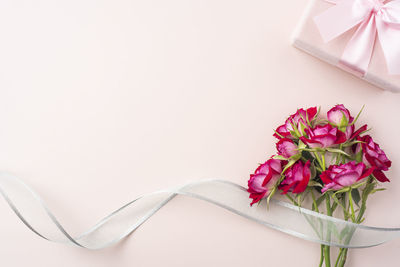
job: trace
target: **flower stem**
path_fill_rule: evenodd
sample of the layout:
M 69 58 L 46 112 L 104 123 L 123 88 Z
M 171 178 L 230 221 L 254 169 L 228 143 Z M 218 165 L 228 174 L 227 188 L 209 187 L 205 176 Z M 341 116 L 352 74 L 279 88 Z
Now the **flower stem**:
M 343 248 L 340 248 L 340 251 L 337 258 L 335 265 L 335 267 L 338 267 L 338 265 L 341 260 L 343 253 Z
M 360 209 L 358 213 L 357 218 L 355 218 L 355 220 L 352 218 L 353 222 L 357 223 L 358 224 L 362 221 L 364 214 L 366 210 L 366 203 L 369 193 L 367 190 L 367 189 L 372 182 L 373 182 L 373 178 L 369 176 L 366 186 L 363 191 L 363 195 Z M 343 267 L 345 264 L 347 257 L 348 250 L 347 248 L 343 248 L 342 250 L 342 254 L 338 254 L 340 255 L 337 257 L 341 257 L 338 267 Z M 349 192 L 349 203 L 351 206 L 352 201 L 351 192 Z M 352 217 L 354 217 L 355 217 L 355 215 L 352 209 Z M 365 192 L 365 196 L 364 194 Z
M 322 267 L 324 260 L 324 247 L 326 246 L 322 245 L 321 246 L 321 252 L 319 267 Z
M 356 221 L 354 208 L 352 194 L 350 189 L 349 194 L 349 202 L 351 213 L 351 217 L 353 222 L 355 222 Z
M 325 171 L 326 169 L 325 154 L 325 152 L 321 152 L 322 164 L 322 170 Z
M 321 168 L 323 168 L 323 164 L 319 156 L 318 152 L 314 152 L 312 153 L 316 156 L 315 157 Z
M 330 254 L 330 246 L 324 246 L 324 250 L 325 264 L 326 267 L 331 267 Z M 330 202 L 330 195 L 328 194 L 326 194 L 326 206 L 327 214 L 328 216 L 332 216 L 332 212 Z M 330 233 L 328 230 L 327 236 L 328 234 L 328 240 L 329 238 Z
M 316 199 L 312 188 L 311 190 L 311 195 L 312 197 L 314 210 L 319 213 L 319 209 L 317 204 Z M 324 261 L 324 248 L 325 246 L 321 244 L 321 249 L 320 260 L 319 267 L 322 267 L 322 265 Z

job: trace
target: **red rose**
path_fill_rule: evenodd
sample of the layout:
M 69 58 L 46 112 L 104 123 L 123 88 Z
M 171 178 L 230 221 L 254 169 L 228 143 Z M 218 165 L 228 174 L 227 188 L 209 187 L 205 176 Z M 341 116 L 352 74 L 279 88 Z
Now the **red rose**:
M 251 205 L 258 202 L 263 198 L 268 196 L 279 180 L 281 176 L 282 168 L 282 161 L 274 159 L 268 159 L 265 163 L 260 165 L 252 175 L 251 174 L 248 183 L 248 190 L 247 190 L 250 194 L 250 196 L 253 200 Z
M 345 108 L 343 104 L 341 104 L 335 106 L 327 112 L 328 121 L 333 125 L 339 127 L 345 127 L 355 119 L 350 115 L 349 109 Z
M 366 169 L 365 163 L 357 163 L 356 161 L 352 161 L 345 164 L 337 165 L 332 165 L 325 171 L 321 173 L 320 177 L 324 184 L 324 188 L 320 191 L 323 193 L 329 189 L 334 190 L 339 190 L 345 187 L 351 186 L 362 179 L 369 176 L 373 172 L 374 168 Z
M 277 142 L 276 147 L 279 155 L 280 155 L 288 159 L 289 158 L 299 153 L 297 149 L 298 148 L 296 144 L 290 139 L 286 138 L 282 138 Z
M 317 108 L 315 107 L 311 107 L 306 110 L 302 109 L 298 109 L 296 113 L 291 115 L 286 121 L 285 124 L 284 124 L 280 126 L 276 129 L 276 133 L 273 135 L 279 139 L 284 138 L 290 138 L 292 137 L 297 138 L 300 136 L 292 136 L 291 132 L 296 131 L 293 127 L 293 125 L 300 134 L 302 131 L 302 127 L 305 128 L 307 127 L 308 123 L 315 119 L 315 118 L 317 114 Z
M 308 136 L 308 138 L 304 137 L 300 137 L 301 140 L 305 143 L 312 148 L 316 148 L 317 147 L 322 148 L 326 148 L 334 146 L 335 144 L 339 144 L 345 142 L 346 140 L 344 135 L 338 133 L 338 129 L 334 127 L 329 124 L 323 125 L 325 126 L 318 125 L 313 129 L 305 129 L 305 131 Z
M 309 181 L 311 176 L 310 163 L 310 161 L 308 161 L 304 164 L 302 161 L 298 161 L 288 169 L 285 173 L 285 178 L 282 182 L 279 188 L 283 191 L 282 194 L 285 194 L 290 191 L 297 194 L 300 193 L 304 192 L 307 187 Z
M 367 129 L 367 125 L 362 126 L 361 128 L 356 131 L 355 132 L 355 127 L 353 123 L 354 119 L 350 114 L 349 109 L 345 108 L 343 104 L 339 104 L 341 105 L 337 105 L 331 109 L 327 112 L 328 121 L 334 126 L 338 128 L 339 130 L 338 134 L 340 139 L 348 141 L 357 137 L 359 134 Z
M 371 136 L 365 135 L 365 136 L 356 138 L 358 141 L 362 141 L 362 143 L 359 143 L 357 146 L 356 152 L 359 152 L 361 148 L 363 155 L 363 161 L 366 165 L 370 166 L 375 167 L 373 174 L 378 181 L 383 182 L 389 182 L 389 180 L 383 172 L 388 170 L 391 166 L 391 162 L 388 158 L 385 153 L 378 144 L 374 142 Z

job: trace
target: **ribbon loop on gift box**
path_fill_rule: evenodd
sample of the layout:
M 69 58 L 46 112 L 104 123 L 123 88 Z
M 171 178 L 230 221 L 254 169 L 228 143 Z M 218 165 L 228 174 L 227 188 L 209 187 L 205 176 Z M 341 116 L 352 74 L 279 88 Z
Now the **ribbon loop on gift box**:
M 203 200 L 228 210 L 236 214 L 263 225 L 303 239 L 327 245 L 348 248 L 358 248 L 375 246 L 400 236 L 400 228 L 381 228 L 365 226 L 356 224 L 298 207 L 272 198 L 268 209 L 264 200 L 257 206 L 250 207 L 248 194 L 245 188 L 229 181 L 217 180 L 209 180 L 194 182 L 178 187 L 151 193 L 138 198 L 130 202 L 113 212 L 83 234 L 75 237 L 69 233 L 61 224 L 39 196 L 28 186 L 15 176 L 5 173 L 0 173 L 0 193 L 16 214 L 28 228 L 41 237 L 50 241 L 69 244 L 89 249 L 99 249 L 107 247 L 118 242 L 130 234 L 176 196 L 181 195 Z M 6 242 L 3 238 L 0 242 Z
M 377 36 L 383 50 L 389 74 L 396 75 L 400 75 L 400 0 L 394 0 L 386 3 L 382 0 L 325 0 L 336 5 L 314 18 L 314 20 L 325 43 L 336 38 L 354 27 L 358 26 L 356 31 L 346 46 L 339 63 L 350 68 L 363 76 L 366 74 L 373 53 L 376 37 Z

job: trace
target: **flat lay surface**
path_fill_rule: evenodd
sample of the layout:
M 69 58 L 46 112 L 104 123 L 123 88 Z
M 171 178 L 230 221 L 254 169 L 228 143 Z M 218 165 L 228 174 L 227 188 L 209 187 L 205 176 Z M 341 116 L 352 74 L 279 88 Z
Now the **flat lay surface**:
M 400 214 L 397 208 L 400 199 L 399 130 L 400 95 L 379 89 L 341 70 L 292 47 L 289 38 L 300 19 L 308 1 L 177 1 L 20 1 L 0 2 L 0 126 L 0 168 L 21 177 L 41 195 L 58 218 L 71 233 L 79 234 L 122 205 L 142 194 L 191 181 L 212 178 L 225 179 L 245 186 L 251 172 L 275 152 L 274 129 L 299 107 L 320 106 L 329 107 L 342 102 L 354 115 L 365 104 L 359 123 L 373 126 L 371 132 L 394 164 L 387 174 L 391 182 L 384 185 L 388 190 L 370 197 L 364 225 L 400 228 Z M 180 196 L 163 208 L 129 237 L 115 246 L 101 251 L 90 251 L 48 242 L 36 236 L 23 225 L 4 201 L 0 201 L 1 224 L 0 231 L 0 254 L 4 266 L 235 266 L 253 265 L 278 266 L 317 266 L 320 246 L 262 226 L 205 202 Z M 352 250 L 346 266 L 396 266 L 400 240 L 395 240 L 378 247 Z

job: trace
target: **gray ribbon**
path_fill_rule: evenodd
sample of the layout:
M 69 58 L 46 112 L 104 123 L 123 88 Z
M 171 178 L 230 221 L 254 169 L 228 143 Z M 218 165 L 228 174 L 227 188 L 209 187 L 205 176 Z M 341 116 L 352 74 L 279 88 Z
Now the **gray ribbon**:
M 0 173 L 0 192 L 11 208 L 27 227 L 42 238 L 50 241 L 69 244 L 89 249 L 101 249 L 113 245 L 130 234 L 176 196 L 181 195 L 203 200 L 228 210 L 236 214 L 266 226 L 303 239 L 327 245 L 348 248 L 359 248 L 370 247 L 378 245 L 400 236 L 400 228 L 385 228 L 365 226 L 356 224 L 298 207 L 280 200 L 272 199 L 268 208 L 264 200 L 257 206 L 250 207 L 248 195 L 245 188 L 228 181 L 213 179 L 189 183 L 179 187 L 159 191 L 144 195 L 126 204 L 103 219 L 84 233 L 76 237 L 72 237 L 59 222 L 40 197 L 27 185 L 22 181 L 9 173 Z

